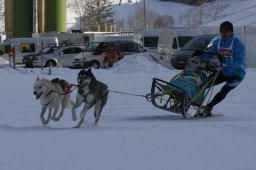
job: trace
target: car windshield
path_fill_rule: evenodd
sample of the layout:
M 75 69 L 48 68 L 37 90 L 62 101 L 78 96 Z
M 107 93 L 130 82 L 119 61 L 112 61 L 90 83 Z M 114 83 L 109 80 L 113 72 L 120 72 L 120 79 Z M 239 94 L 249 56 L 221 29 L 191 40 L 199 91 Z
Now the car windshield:
M 179 36 L 178 39 L 180 47 L 182 48 L 186 43 L 187 42 L 193 38 L 192 36 Z
M 217 35 L 204 35 L 202 36 L 197 36 L 193 38 L 185 44 L 183 48 L 181 49 L 187 49 L 196 50 L 194 49 L 204 50 L 212 39 Z
M 99 46 L 100 42 L 91 42 L 87 47 L 85 50 L 87 52 L 92 52 Z

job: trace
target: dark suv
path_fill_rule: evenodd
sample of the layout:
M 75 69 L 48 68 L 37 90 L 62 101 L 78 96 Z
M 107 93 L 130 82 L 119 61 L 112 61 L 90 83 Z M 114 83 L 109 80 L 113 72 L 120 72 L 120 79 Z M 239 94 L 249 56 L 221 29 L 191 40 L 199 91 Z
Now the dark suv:
M 192 55 L 195 50 L 206 50 L 206 51 L 211 47 L 213 42 L 219 36 L 216 34 L 206 34 L 204 35 L 199 35 L 193 38 L 189 41 L 179 50 L 172 54 L 171 59 L 171 65 L 176 69 L 180 69 L 178 70 L 184 69 L 185 65 L 186 65 L 188 60 Z
M 108 46 L 105 53 L 105 57 L 106 67 L 110 67 L 117 61 L 123 58 L 125 57 L 123 56 L 132 55 L 138 53 L 144 52 L 144 51 L 141 45 L 135 42 L 131 41 L 122 41 L 118 42 L 119 41 L 115 42 L 111 42 Z

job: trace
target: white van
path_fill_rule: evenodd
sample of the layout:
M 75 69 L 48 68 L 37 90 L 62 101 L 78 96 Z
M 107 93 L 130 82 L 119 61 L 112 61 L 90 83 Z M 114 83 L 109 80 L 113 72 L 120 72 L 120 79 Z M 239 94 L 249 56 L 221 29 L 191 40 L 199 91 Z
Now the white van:
M 58 46 L 58 39 L 55 37 L 37 37 L 35 38 L 10 38 L 3 40 L 0 44 L 1 48 L 0 49 L 0 57 L 7 59 L 9 59 L 9 54 L 12 47 L 15 47 L 15 60 L 16 64 L 21 64 L 22 62 L 23 56 L 29 54 L 35 54 L 39 52 L 43 47 L 50 46 Z
M 141 35 L 142 39 L 143 48 L 147 50 L 147 52 L 152 53 L 157 53 L 158 44 L 159 40 L 159 36 L 160 36 L 161 29 L 145 29 L 141 31 Z
M 189 28 L 166 28 L 162 29 L 148 29 L 142 30 L 141 35 L 142 35 L 143 47 L 148 50 L 148 52 L 156 53 L 160 55 L 167 55 L 171 54 L 182 47 L 187 42 L 195 36 L 204 34 L 199 29 Z
M 162 29 L 162 31 L 160 32 L 158 44 L 158 53 L 161 54 L 172 54 L 179 49 L 184 46 L 186 42 L 187 42 L 194 37 L 198 35 L 202 35 L 203 33 L 202 34 L 201 30 L 192 28 L 173 28 L 171 29 Z

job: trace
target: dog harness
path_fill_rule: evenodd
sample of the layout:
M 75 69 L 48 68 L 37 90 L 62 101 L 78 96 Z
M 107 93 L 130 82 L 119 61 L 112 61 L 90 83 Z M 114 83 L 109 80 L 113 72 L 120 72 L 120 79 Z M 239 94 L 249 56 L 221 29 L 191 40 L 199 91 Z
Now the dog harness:
M 101 87 L 97 93 L 97 94 L 94 98 L 93 103 L 95 103 L 97 98 L 101 97 L 108 93 L 109 92 L 108 87 L 106 84 L 102 83 L 101 84 L 102 86 Z M 84 90 L 80 87 L 82 86 L 79 86 L 78 91 L 79 94 L 83 94 L 84 92 Z M 88 103 L 87 100 L 87 96 L 89 93 L 85 95 L 83 95 L 84 99 L 83 101 L 86 103 Z

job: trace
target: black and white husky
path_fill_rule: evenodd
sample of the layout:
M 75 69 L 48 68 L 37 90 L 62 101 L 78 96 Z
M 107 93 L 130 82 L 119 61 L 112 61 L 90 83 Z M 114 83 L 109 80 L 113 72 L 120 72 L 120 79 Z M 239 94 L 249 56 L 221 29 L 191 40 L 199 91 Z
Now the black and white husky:
M 81 70 L 78 74 L 77 80 L 78 84 L 78 91 L 76 96 L 76 100 L 72 108 L 72 117 L 75 122 L 77 118 L 75 110 L 83 103 L 84 103 L 84 107 L 80 114 L 80 120 L 76 127 L 74 128 L 79 128 L 82 124 L 84 121 L 86 112 L 93 106 L 95 106 L 94 115 L 95 119 L 94 126 L 98 123 L 102 110 L 105 105 L 107 101 L 108 95 L 108 89 L 107 85 L 99 81 L 97 81 L 95 77 L 91 71 L 91 67 L 87 70 Z
M 40 118 L 43 125 L 47 125 L 51 118 L 54 121 L 59 121 L 62 116 L 64 111 L 67 107 L 71 107 L 73 103 L 70 99 L 70 93 L 68 93 L 69 89 L 70 89 L 70 85 L 67 81 L 60 79 L 57 78 L 52 80 L 51 81 L 43 78 L 41 79 L 38 77 L 34 83 L 33 92 L 33 93 L 36 97 L 37 101 L 39 99 L 42 107 L 41 109 Z M 43 117 L 46 111 L 48 107 L 49 113 L 46 119 Z M 57 115 L 58 110 L 61 106 L 61 109 L 58 116 Z M 53 109 L 53 113 L 52 115 L 52 111 Z

